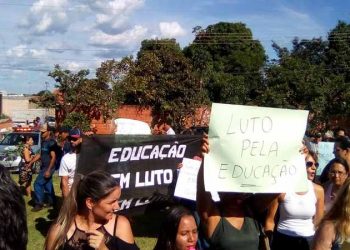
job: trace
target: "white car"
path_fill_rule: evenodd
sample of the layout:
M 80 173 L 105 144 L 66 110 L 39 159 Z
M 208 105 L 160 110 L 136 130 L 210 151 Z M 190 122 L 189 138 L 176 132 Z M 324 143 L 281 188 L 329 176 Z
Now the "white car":
M 22 160 L 19 152 L 18 151 L 18 145 L 21 143 L 24 136 L 29 136 L 33 138 L 34 142 L 32 149 L 34 153 L 38 153 L 40 150 L 41 141 L 41 137 L 40 132 L 33 132 L 35 131 L 27 132 L 21 132 L 17 131 L 19 132 L 12 132 L 6 135 L 0 143 L 0 164 L 4 165 L 4 167 L 5 167 L 11 171 L 18 171 L 20 162 Z

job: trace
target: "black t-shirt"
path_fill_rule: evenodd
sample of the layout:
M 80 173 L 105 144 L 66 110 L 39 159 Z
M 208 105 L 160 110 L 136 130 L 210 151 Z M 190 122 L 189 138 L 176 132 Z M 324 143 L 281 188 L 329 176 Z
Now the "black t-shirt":
M 55 140 L 50 138 L 51 139 L 44 140 L 41 145 L 41 170 L 46 171 L 49 165 L 51 160 L 51 156 L 50 154 L 52 151 L 55 152 L 57 145 L 56 141 Z

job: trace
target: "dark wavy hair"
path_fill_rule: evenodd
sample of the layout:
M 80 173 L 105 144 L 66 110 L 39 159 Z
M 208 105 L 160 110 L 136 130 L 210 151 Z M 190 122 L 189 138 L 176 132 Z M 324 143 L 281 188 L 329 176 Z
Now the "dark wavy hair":
M 337 163 L 338 164 L 339 164 L 343 165 L 345 169 L 347 174 L 348 174 L 350 169 L 349 170 L 349 166 L 346 160 L 339 158 L 335 158 L 331 160 L 330 163 L 330 170 L 333 166 L 333 165 Z
M 186 208 L 182 206 L 175 206 L 170 209 L 170 210 L 162 224 L 162 225 L 158 239 L 156 244 L 154 248 L 154 250 L 175 250 L 176 248 L 176 238 L 179 225 L 182 217 L 187 216 L 194 216 L 192 212 Z
M 28 240 L 28 232 L 27 223 L 25 202 L 22 196 L 21 191 L 19 187 L 13 180 L 10 175 L 8 171 L 4 166 L 0 164 L 0 224 L 1 222 L 0 231 L 0 249 L 13 250 L 25 250 Z
M 341 137 L 338 137 L 335 141 L 342 150 L 345 150 L 350 148 L 350 142 L 349 138 L 348 138 L 344 136 L 339 136 Z
M 108 173 L 104 171 L 97 170 L 90 173 L 85 176 L 76 173 L 74 180 L 72 188 L 67 198 L 65 199 L 56 222 L 58 224 L 61 226 L 57 234 L 53 244 L 53 249 L 59 249 L 63 245 L 66 238 L 67 233 L 77 213 L 85 210 L 83 209 L 87 209 L 85 201 L 87 198 L 91 198 L 96 202 L 104 198 L 110 194 L 115 188 L 119 187 L 119 183 Z M 48 244 L 45 242 L 45 246 Z

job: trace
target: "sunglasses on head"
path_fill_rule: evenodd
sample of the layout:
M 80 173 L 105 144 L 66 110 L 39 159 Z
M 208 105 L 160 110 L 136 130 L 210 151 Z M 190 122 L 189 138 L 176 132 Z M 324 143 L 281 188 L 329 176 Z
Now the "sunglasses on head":
M 306 162 L 306 167 L 312 167 L 313 165 L 317 168 L 319 165 L 319 163 L 315 162 L 317 163 L 311 162 L 313 161 L 310 161 Z

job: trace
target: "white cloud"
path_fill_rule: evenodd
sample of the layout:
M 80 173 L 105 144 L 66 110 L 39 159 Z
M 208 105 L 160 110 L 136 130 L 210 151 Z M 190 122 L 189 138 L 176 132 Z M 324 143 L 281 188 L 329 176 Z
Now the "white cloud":
M 125 13 L 129 13 L 140 7 L 144 5 L 144 0 L 111 0 L 113 1 L 107 0 L 98 0 L 100 1 L 93 0 L 89 0 L 88 3 L 91 9 L 91 10 L 103 13 L 116 15 Z
M 130 16 L 134 11 L 143 6 L 145 0 L 114 0 L 110 1 L 106 0 L 94 1 L 96 0 L 90 0 L 88 3 L 93 13 L 97 13 L 95 15 L 96 28 L 99 29 L 105 33 L 112 34 L 118 33 L 123 31 L 129 28 L 128 25 L 128 21 Z
M 86 65 L 78 63 L 79 62 L 69 61 L 71 62 L 67 62 L 62 65 L 63 68 L 66 69 L 70 70 L 71 71 L 76 72 L 82 69 L 86 69 Z
M 15 76 L 20 76 L 24 74 L 25 72 L 22 70 L 14 70 L 12 71 L 14 76 L 17 75 Z
M 99 31 L 97 31 L 94 35 L 90 37 L 90 42 L 92 45 L 99 46 L 108 46 L 127 47 L 131 47 L 137 44 L 146 37 L 147 30 L 148 29 L 139 25 L 136 25 L 131 29 L 115 35 L 106 34 L 106 33 Z
M 25 29 L 30 33 L 36 35 L 44 35 L 48 33 L 65 33 L 70 25 L 68 14 L 67 16 L 66 10 L 68 6 L 68 0 L 39 0 L 34 2 L 27 16 L 22 20 L 20 22 L 19 26 Z
M 161 37 L 172 38 L 180 36 L 184 36 L 186 33 L 185 31 L 178 22 L 160 22 L 159 25 L 161 36 Z
M 39 58 L 46 55 L 46 50 L 41 49 L 41 50 L 30 48 L 29 48 L 25 45 L 22 44 L 22 45 L 15 46 L 15 47 L 8 50 L 7 49 L 6 56 L 13 58 L 21 58 L 28 57 L 29 59 L 32 58 Z

